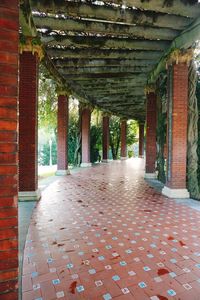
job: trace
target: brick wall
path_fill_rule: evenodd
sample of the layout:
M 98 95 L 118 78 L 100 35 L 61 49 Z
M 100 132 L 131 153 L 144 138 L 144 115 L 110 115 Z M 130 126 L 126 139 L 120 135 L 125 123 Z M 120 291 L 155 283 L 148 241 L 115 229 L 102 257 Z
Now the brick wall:
M 172 131 L 171 140 L 171 149 L 169 149 L 171 157 L 170 174 L 167 185 L 171 188 L 186 188 L 186 166 L 187 144 L 187 120 L 188 88 L 188 68 L 186 64 L 175 64 L 172 69 L 172 78 L 173 82 L 172 87 L 172 124 L 171 133 Z
M 127 121 L 123 120 L 122 122 L 121 120 L 121 157 L 127 157 L 127 147 L 126 143 L 127 127 Z
M 147 95 L 146 114 L 146 163 L 146 173 L 153 173 L 155 172 L 156 152 L 156 94 L 151 92 Z
M 38 172 L 37 152 L 38 130 L 37 121 L 38 99 L 38 58 L 37 54 L 34 55 L 30 52 L 24 52 L 20 55 L 19 78 L 19 191 L 36 191 L 38 187 Z
M 18 189 L 17 162 L 17 126 L 18 122 L 17 118 L 18 92 L 18 30 L 18 1 L 9 1 L 0 1 L 0 300 L 18 299 L 17 293 L 18 259 L 18 232 L 17 193 Z
M 68 150 L 67 143 L 68 137 L 67 139 L 68 131 L 68 100 L 67 96 L 59 95 L 58 100 L 58 113 L 57 118 L 58 116 L 57 123 L 57 133 L 58 131 L 57 142 L 57 169 L 60 170 L 67 170 L 68 166 Z
M 103 132 L 102 137 L 103 155 L 103 159 L 106 160 L 108 159 L 109 143 L 109 117 L 107 116 L 103 116 L 102 122 Z
M 91 112 L 89 108 L 84 108 L 81 113 L 81 117 L 82 139 L 82 163 L 90 163 L 90 124 Z

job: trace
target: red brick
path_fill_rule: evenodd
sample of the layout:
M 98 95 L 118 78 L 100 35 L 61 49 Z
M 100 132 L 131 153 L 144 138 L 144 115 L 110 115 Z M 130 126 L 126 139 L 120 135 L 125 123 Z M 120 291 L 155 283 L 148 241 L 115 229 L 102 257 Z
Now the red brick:
M 8 142 L 6 141 L 13 142 L 17 142 L 17 135 L 15 131 L 0 131 L 0 141 L 3 142 Z
M 7 229 L 4 229 L 0 230 L 0 240 L 11 238 L 13 238 L 17 236 L 18 234 L 18 229 L 16 228 L 11 228 Z M 15 209 L 15 212 L 17 216 L 17 209 Z
M 146 118 L 146 173 L 155 173 L 156 152 L 156 94 L 154 93 L 149 93 L 147 96 Z
M 0 281 L 6 281 L 11 280 L 17 278 L 18 274 L 17 270 L 11 270 L 9 271 L 1 272 L 0 275 Z
M 1 300 L 18 300 L 18 292 L 17 291 L 13 291 L 9 292 L 8 293 L 7 290 L 5 294 L 0 294 Z M 16 288 L 17 290 L 17 285 Z
M 140 123 L 139 126 L 139 155 L 141 158 L 144 154 L 144 124 Z
M 0 247 L 1 251 L 9 250 L 10 249 L 17 248 L 18 244 L 18 240 L 14 239 L 9 239 L 11 240 L 0 240 Z
M 0 250 L 0 259 L 9 259 L 18 257 L 18 250 L 16 249 L 11 249 L 13 250 L 3 251 L 1 252 Z
M 17 216 L 17 208 L 12 208 L 14 207 L 10 208 L 0 209 L 0 218 L 11 217 L 13 216 Z
M 25 52 L 20 55 L 20 68 L 19 72 L 20 76 L 19 87 L 19 191 L 36 191 L 38 187 L 37 168 L 37 120 L 38 86 L 38 57 L 35 53 L 33 56 L 31 52 Z
M 18 281 L 17 280 L 13 280 L 13 281 L 4 282 L 0 282 L 0 293 L 4 291 L 4 292 L 7 291 L 11 291 L 16 289 L 18 285 Z
M 18 221 L 17 217 L 13 217 L 5 219 L 0 219 L 0 227 L 9 228 L 18 226 Z
M 91 112 L 89 108 L 84 108 L 81 113 L 81 121 L 82 139 L 82 163 L 90 163 L 90 126 Z
M 17 197 L 3 197 L 3 199 L 1 195 L 0 198 L 0 208 L 5 207 L 3 208 L 10 207 L 16 207 L 17 205 Z
M 167 172 L 167 185 L 171 188 L 178 188 L 176 189 L 186 188 L 186 168 L 187 160 L 186 162 L 187 150 L 187 120 L 188 90 L 188 68 L 186 64 L 175 64 L 172 68 L 171 72 L 173 73 L 173 88 L 172 101 L 173 105 L 172 110 L 172 127 L 171 129 L 172 133 L 171 148 L 168 148 L 167 152 L 171 157 L 171 165 L 166 167 L 168 168 L 169 172 Z
M 58 105 L 57 124 L 58 124 L 57 131 L 57 166 L 58 170 L 67 170 L 68 168 L 68 149 L 67 145 L 68 135 L 68 99 L 67 97 L 63 95 L 59 95 L 58 98 Z
M 103 116 L 102 123 L 103 130 L 102 135 L 102 139 L 103 155 L 103 159 L 106 160 L 108 159 L 109 143 L 109 117 L 107 116 Z
M 0 95 L 0 107 L 8 107 L 15 108 L 16 110 L 17 106 L 17 100 L 16 98 L 2 97 Z
M 121 157 L 126 157 L 127 155 L 127 147 L 126 142 L 127 126 L 127 121 L 123 120 L 122 122 L 121 120 Z

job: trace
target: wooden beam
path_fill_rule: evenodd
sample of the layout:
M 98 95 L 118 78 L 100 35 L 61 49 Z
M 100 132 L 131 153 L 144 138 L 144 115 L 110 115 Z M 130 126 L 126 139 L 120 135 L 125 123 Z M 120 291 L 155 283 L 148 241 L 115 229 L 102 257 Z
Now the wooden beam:
M 155 60 L 146 60 L 148 59 L 141 60 L 121 59 L 80 59 L 69 59 L 65 58 L 67 59 L 52 59 L 53 62 L 56 67 L 72 67 L 76 68 L 83 67 L 102 67 L 109 66 L 113 67 L 120 66 L 128 66 L 126 67 L 135 66 L 144 66 L 155 65 Z
M 74 59 L 72 58 L 85 59 L 93 59 L 91 58 L 98 59 L 134 59 L 141 60 L 139 59 L 157 60 L 161 57 L 162 53 L 161 50 L 157 51 L 146 51 L 140 50 L 136 51 L 127 49 L 125 50 L 121 49 L 115 50 L 101 49 L 73 49 L 73 50 L 68 48 L 64 49 L 57 49 L 49 48 L 48 51 L 49 56 L 54 59 L 63 58 Z
M 95 74 L 108 73 L 106 74 L 115 73 L 121 73 L 119 72 L 126 73 L 131 73 L 136 74 L 134 73 L 139 73 L 144 72 L 142 73 L 148 72 L 153 68 L 151 65 L 149 66 L 133 66 L 129 67 L 125 66 L 126 67 L 120 66 L 112 67 L 108 66 L 98 67 L 77 67 L 79 68 L 73 67 L 59 67 L 57 68 L 61 75 L 73 75 L 82 75 Z
M 125 79 L 130 78 L 130 79 L 135 78 L 135 76 L 137 73 L 130 73 L 124 72 L 126 73 L 119 72 L 121 73 L 103 73 L 95 74 L 90 73 L 86 74 L 76 74 L 72 75 L 68 74 L 69 75 L 63 74 L 63 77 L 67 80 L 77 81 L 77 80 L 81 81 L 88 80 L 90 78 L 119 78 L 117 79 L 122 78 L 120 79 L 127 78 Z M 142 77 L 147 75 L 147 73 L 138 73 L 138 77 L 139 76 Z
M 126 37 L 136 37 L 144 39 L 157 40 L 155 39 L 164 40 L 173 40 L 177 36 L 180 31 L 175 30 L 170 28 L 157 28 L 139 25 L 135 26 L 131 25 L 126 25 L 111 23 L 107 23 L 99 21 L 98 22 L 86 20 L 71 19 L 52 17 L 44 17 L 36 15 L 33 19 L 35 24 L 37 28 L 42 29 L 48 28 L 46 29 L 53 31 L 63 31 L 67 34 L 73 31 L 76 36 L 77 32 L 82 33 L 82 32 L 86 33 L 101 34 L 105 36 L 111 35 L 117 37 L 125 36 Z
M 181 1 L 183 0 L 153 0 L 149 1 L 133 0 L 126 0 L 126 6 L 131 8 L 131 7 L 143 10 L 158 12 L 188 17 L 195 18 L 199 16 L 200 7 L 200 3 L 198 3 L 198 0 L 193 1 L 189 0 Z M 124 5 L 124 0 L 104 0 L 103 2 L 108 4 L 113 3 L 117 4 L 118 5 Z
M 192 21 L 190 18 L 173 15 L 168 14 L 142 10 L 128 9 L 123 9 L 120 7 L 98 5 L 91 3 L 87 4 L 82 2 L 70 2 L 60 1 L 55 4 L 57 5 L 46 5 L 41 1 L 31 1 L 31 5 L 33 10 L 47 13 L 57 14 L 61 13 L 71 17 L 78 18 L 92 19 L 101 20 L 118 23 L 131 24 L 137 24 L 141 25 L 171 28 L 178 30 L 182 30 L 189 25 Z
M 165 52 L 163 56 L 158 64 L 152 71 L 149 76 L 148 81 L 149 84 L 154 83 L 157 79 L 160 73 L 166 68 L 166 64 L 168 57 L 170 53 L 174 49 L 187 49 L 195 45 L 195 44 L 200 38 L 200 17 L 199 17 L 184 31 L 172 42 L 170 46 Z
M 164 51 L 170 45 L 169 41 L 149 40 L 138 40 L 121 38 L 107 38 L 103 37 L 69 36 L 59 36 L 55 35 L 47 36 L 43 33 L 41 37 L 43 43 L 48 47 L 46 48 L 55 47 L 73 47 L 79 49 L 85 48 L 110 49 L 114 49 L 145 50 L 158 50 Z

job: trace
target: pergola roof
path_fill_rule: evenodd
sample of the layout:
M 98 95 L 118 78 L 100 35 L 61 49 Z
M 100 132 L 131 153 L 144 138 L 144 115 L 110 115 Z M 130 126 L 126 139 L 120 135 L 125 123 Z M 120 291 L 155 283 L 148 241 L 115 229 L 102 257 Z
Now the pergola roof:
M 45 62 L 53 74 L 77 97 L 100 107 L 105 110 L 127 118 L 133 118 L 143 121 L 145 116 L 145 98 L 144 89 L 148 79 L 154 80 L 159 72 L 163 69 L 164 59 L 169 51 L 176 47 L 185 49 L 193 45 L 200 33 L 200 3 L 196 0 L 128 0 L 96 1 L 34 0 L 30 1 L 30 7 L 28 0 L 23 0 L 21 4 L 21 15 L 20 20 L 22 31 L 25 35 L 40 36 L 45 50 Z

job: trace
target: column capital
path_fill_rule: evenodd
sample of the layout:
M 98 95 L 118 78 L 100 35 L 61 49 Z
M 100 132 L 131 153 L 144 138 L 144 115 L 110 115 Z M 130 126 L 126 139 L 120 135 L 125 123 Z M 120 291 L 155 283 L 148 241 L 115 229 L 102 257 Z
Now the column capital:
M 44 56 L 44 52 L 40 39 L 37 37 L 33 37 L 21 36 L 20 40 L 20 44 L 19 49 L 21 55 L 24 52 L 31 52 L 34 56 L 35 52 L 37 54 L 40 61 L 41 61 Z
M 122 117 L 121 119 L 120 117 L 120 122 L 127 122 L 128 120 L 128 118 Z
M 69 96 L 70 95 L 70 91 L 66 89 L 66 87 L 65 86 L 57 85 L 56 90 L 57 96 Z
M 109 117 L 109 118 L 113 115 L 109 112 L 103 111 L 102 113 L 102 117 Z
M 149 95 L 151 93 L 156 93 L 156 85 L 154 84 L 148 84 L 145 86 L 144 93 L 145 91 L 145 95 Z
M 92 112 L 94 110 L 94 106 L 93 105 L 89 103 L 79 102 L 79 106 L 81 111 L 85 110 L 83 109 L 88 109 Z
M 194 56 L 194 49 L 190 48 L 192 49 L 183 50 L 179 49 L 173 49 L 169 54 L 166 61 L 166 68 L 167 68 L 171 65 L 180 63 L 184 63 L 188 65 L 190 63 Z

